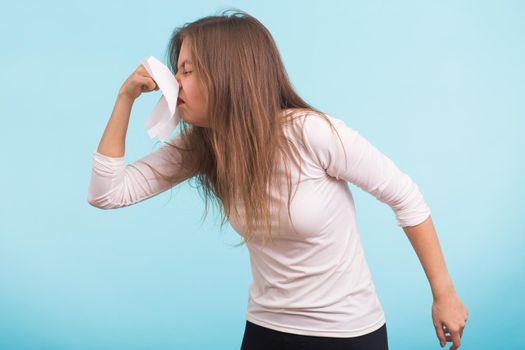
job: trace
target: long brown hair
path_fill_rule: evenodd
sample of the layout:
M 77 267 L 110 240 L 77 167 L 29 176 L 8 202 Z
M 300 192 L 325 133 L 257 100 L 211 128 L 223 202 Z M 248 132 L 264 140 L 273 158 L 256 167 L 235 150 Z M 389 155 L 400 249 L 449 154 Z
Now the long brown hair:
M 271 238 L 270 201 L 268 190 L 272 186 L 277 160 L 280 155 L 290 159 L 286 150 L 291 149 L 300 161 L 299 151 L 285 136 L 282 126 L 304 112 L 313 112 L 321 116 L 335 129 L 326 116 L 305 102 L 294 90 L 289 80 L 273 37 L 264 25 L 244 11 L 235 10 L 229 17 L 226 10 L 220 16 L 208 16 L 175 29 L 169 42 L 168 51 L 168 67 L 176 75 L 178 58 L 183 40 L 189 39 L 189 48 L 194 66 L 193 72 L 201 79 L 208 93 L 208 127 L 193 126 L 181 119 L 180 145 L 168 143 L 181 153 L 182 160 L 177 169 L 185 168 L 175 176 L 156 173 L 175 184 L 195 176 L 204 192 L 206 217 L 208 210 L 208 199 L 220 201 L 221 217 L 221 228 L 240 202 L 245 210 L 242 216 L 245 220 L 242 245 L 252 238 L 255 232 L 259 231 L 263 242 Z M 291 181 L 288 175 L 288 215 L 290 216 Z M 288 174 L 288 165 L 284 162 Z

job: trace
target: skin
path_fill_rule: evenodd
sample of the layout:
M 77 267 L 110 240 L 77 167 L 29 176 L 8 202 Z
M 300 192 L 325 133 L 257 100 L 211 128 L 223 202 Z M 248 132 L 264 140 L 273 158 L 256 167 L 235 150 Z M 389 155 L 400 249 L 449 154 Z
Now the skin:
M 193 125 L 203 127 L 208 127 L 207 109 L 208 105 L 207 100 L 207 91 L 194 68 L 192 59 L 188 44 L 188 39 L 184 39 L 182 43 L 177 65 L 177 73 L 175 77 L 179 84 L 179 96 L 185 103 L 178 105 L 177 108 L 180 112 L 181 118 L 186 122 Z
M 461 339 L 468 317 L 468 310 L 462 302 L 456 292 L 448 272 L 446 266 L 440 247 L 438 237 L 430 216 L 428 219 L 418 225 L 403 228 L 419 259 L 429 281 L 433 293 L 432 318 L 437 336 L 442 345 L 452 341 L 451 350 L 455 350 L 461 346 Z
M 461 340 L 468 316 L 468 310 L 462 302 L 456 292 L 446 267 L 439 243 L 438 237 L 431 218 L 430 217 L 419 225 L 403 228 L 419 259 L 430 283 L 433 295 L 432 314 L 432 319 L 438 339 L 443 347 L 448 341 L 452 343 L 451 350 L 457 350 L 461 344 Z M 177 107 L 180 111 L 182 119 L 193 125 L 204 127 L 209 127 L 207 121 L 207 93 L 205 88 L 198 76 L 193 70 L 193 64 L 188 62 L 184 64 L 185 60 L 193 61 L 188 46 L 188 39 L 185 39 L 182 44 L 178 62 L 178 71 L 176 78 L 179 84 L 179 96 L 186 102 Z

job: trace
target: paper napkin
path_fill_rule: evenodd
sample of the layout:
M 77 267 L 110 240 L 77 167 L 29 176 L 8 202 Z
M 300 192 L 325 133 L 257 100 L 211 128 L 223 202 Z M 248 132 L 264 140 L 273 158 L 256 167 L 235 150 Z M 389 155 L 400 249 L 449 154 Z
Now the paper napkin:
M 144 125 L 150 138 L 156 138 L 163 142 L 167 138 L 176 127 L 180 121 L 180 116 L 177 110 L 177 101 L 179 89 L 179 85 L 175 77 L 166 65 L 153 56 L 143 60 L 142 64 L 157 84 L 162 95 Z

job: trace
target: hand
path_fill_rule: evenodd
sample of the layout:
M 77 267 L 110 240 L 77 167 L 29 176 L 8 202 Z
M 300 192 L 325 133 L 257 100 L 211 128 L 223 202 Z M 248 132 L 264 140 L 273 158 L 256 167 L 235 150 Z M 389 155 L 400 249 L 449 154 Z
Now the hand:
M 144 66 L 141 64 L 127 79 L 123 84 L 119 91 L 119 95 L 129 97 L 132 101 L 140 96 L 142 92 L 147 92 L 155 90 L 159 90 L 159 87 L 149 74 Z
M 450 348 L 450 350 L 456 350 L 460 345 L 460 338 L 462 337 L 465 324 L 468 318 L 468 311 L 459 298 L 456 292 L 451 292 L 435 298 L 432 307 L 432 317 L 437 336 L 440 341 L 442 347 L 446 345 L 446 342 L 453 342 L 453 344 Z

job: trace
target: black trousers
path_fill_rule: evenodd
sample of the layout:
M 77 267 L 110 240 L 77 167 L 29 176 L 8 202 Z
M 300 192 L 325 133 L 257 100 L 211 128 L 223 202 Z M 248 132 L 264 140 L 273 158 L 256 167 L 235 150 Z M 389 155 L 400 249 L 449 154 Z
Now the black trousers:
M 334 350 L 388 350 L 387 334 L 386 323 L 377 330 L 361 336 L 341 338 L 331 337 L 312 336 L 293 334 L 279 331 L 260 326 L 247 320 L 240 350 Z

